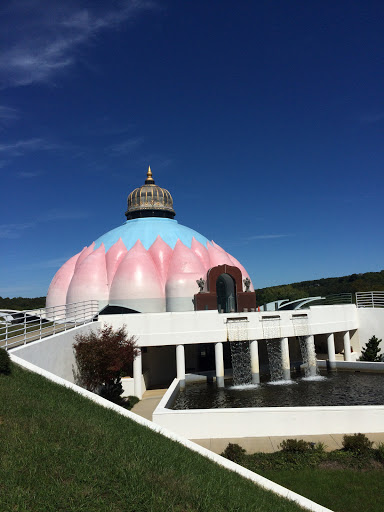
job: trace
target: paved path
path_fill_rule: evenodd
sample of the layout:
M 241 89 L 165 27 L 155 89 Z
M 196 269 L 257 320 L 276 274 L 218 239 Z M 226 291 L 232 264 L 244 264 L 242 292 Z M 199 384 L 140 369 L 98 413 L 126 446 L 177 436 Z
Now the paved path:
M 326 451 L 336 450 L 342 448 L 343 434 L 332 434 L 332 435 L 298 436 L 288 436 L 282 437 L 278 436 L 272 437 L 222 438 L 198 439 L 192 439 L 192 441 L 218 454 L 222 453 L 229 443 L 235 443 L 241 446 L 250 454 L 257 452 L 271 453 L 280 449 L 280 443 L 285 439 L 302 439 L 306 441 L 318 443 L 321 442 L 326 446 Z M 142 400 L 133 407 L 132 412 L 152 421 L 152 414 L 155 409 L 167 390 L 168 389 L 157 389 L 144 392 Z M 371 433 L 366 435 L 369 439 L 374 442 L 376 446 L 380 443 L 384 443 L 384 433 Z
M 144 394 L 142 400 L 135 405 L 132 409 L 132 412 L 152 421 L 152 414 L 166 392 L 167 388 L 163 389 L 148 390 Z

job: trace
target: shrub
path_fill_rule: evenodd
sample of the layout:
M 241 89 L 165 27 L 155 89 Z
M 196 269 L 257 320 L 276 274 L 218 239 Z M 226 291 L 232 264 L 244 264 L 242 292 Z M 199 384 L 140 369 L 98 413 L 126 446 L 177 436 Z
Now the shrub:
M 285 452 L 296 453 L 301 453 L 310 451 L 314 449 L 315 444 L 313 443 L 307 442 L 303 440 L 291 439 L 285 439 L 280 445 L 281 451 Z
M 132 362 L 137 354 L 136 340 L 134 336 L 129 336 L 124 325 L 115 331 L 111 326 L 104 325 L 104 327 L 95 332 L 91 331 L 86 334 L 80 334 L 75 336 L 76 343 L 74 344 L 74 348 L 78 372 L 76 376 L 79 383 L 91 391 L 98 392 L 101 396 L 117 403 L 121 401 L 120 397 L 122 392 L 121 377 L 121 373 L 130 371 Z
M 383 355 L 379 355 L 379 352 L 381 352 L 381 348 L 379 348 L 379 344 L 380 344 L 382 340 L 373 335 L 368 341 L 366 345 L 363 349 L 359 361 L 383 362 Z
M 240 445 L 236 444 L 229 443 L 225 450 L 224 451 L 221 455 L 226 458 L 234 462 L 241 464 L 244 458 L 244 456 L 246 452 Z
M 11 365 L 10 358 L 8 353 L 5 349 L 1 348 L 0 349 L 0 374 L 8 375 L 11 374 Z
M 351 452 L 358 454 L 363 454 L 368 452 L 372 449 L 373 443 L 368 439 L 366 435 L 361 433 L 350 435 L 344 435 L 343 440 L 343 450 Z
M 384 443 L 379 443 L 377 447 L 376 453 L 376 457 L 379 462 L 384 463 Z

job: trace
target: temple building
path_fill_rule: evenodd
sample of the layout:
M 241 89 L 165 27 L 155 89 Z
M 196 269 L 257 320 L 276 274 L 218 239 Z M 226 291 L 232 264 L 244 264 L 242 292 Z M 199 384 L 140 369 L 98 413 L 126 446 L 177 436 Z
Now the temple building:
M 48 290 L 46 305 L 50 307 L 90 300 L 98 300 L 100 310 L 105 314 L 181 312 L 199 310 L 217 310 L 224 313 L 244 311 L 255 311 L 256 301 L 253 285 L 244 267 L 232 256 L 214 242 L 192 229 L 178 223 L 174 218 L 173 200 L 169 191 L 156 185 L 149 167 L 144 185 L 133 190 L 128 197 L 125 223 L 106 233 L 67 261 L 56 273 Z

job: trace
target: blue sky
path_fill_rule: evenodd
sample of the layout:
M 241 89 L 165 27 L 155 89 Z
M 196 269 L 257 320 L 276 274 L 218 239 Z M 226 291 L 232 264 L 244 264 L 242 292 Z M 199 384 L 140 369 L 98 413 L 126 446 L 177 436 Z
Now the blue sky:
M 224 247 L 245 265 L 256 287 L 383 269 L 384 101 L 384 3 L 377 1 L 179 1 L 106 1 L 4 0 L 0 7 L 0 165 L 2 200 L 0 204 L 0 296 L 43 296 L 60 264 L 104 233 L 124 222 L 127 194 L 142 183 L 150 163 L 156 183 L 171 191 L 177 220 Z

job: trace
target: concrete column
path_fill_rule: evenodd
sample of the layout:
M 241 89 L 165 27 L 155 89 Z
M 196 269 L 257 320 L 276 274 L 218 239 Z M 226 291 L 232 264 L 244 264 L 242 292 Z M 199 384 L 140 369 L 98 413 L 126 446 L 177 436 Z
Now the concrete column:
M 138 349 L 138 353 L 133 362 L 133 367 L 134 389 L 134 395 L 138 397 L 140 400 L 142 397 L 142 353 L 141 349 Z
M 260 380 L 259 367 L 258 343 L 258 340 L 253 340 L 251 341 L 250 342 L 250 354 L 251 362 L 252 380 L 252 384 L 259 384 Z
M 345 331 L 343 336 L 344 346 L 344 360 L 347 361 L 351 361 L 351 352 L 350 335 L 349 331 Z
M 220 342 L 215 344 L 215 356 L 216 378 L 216 382 L 218 387 L 224 387 L 224 367 L 223 348 L 223 344 Z
M 281 338 L 281 357 L 282 361 L 283 379 L 286 380 L 290 380 L 291 377 L 290 372 L 290 365 L 289 346 L 288 339 L 288 337 Z
M 327 335 L 328 358 L 328 368 L 331 370 L 336 370 L 336 357 L 335 350 L 334 335 L 335 334 L 331 333 Z
M 184 387 L 185 385 L 185 354 L 184 345 L 177 345 L 176 348 L 176 357 L 177 377 L 180 382 L 180 387 Z

